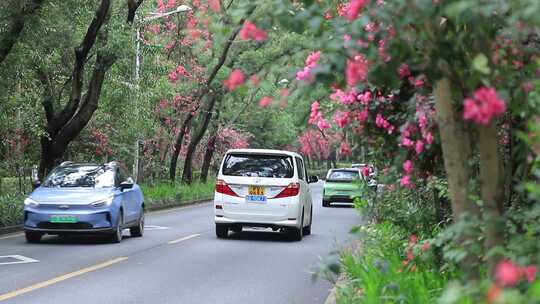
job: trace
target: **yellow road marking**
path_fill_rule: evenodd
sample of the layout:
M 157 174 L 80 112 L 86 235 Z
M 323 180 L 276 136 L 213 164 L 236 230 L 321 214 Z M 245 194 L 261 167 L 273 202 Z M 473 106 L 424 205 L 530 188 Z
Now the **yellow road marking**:
M 55 278 L 42 282 L 32 285 L 31 286 L 0 295 L 0 301 L 4 301 L 33 291 L 39 289 L 70 279 L 81 275 L 101 269 L 112 265 L 128 259 L 127 257 L 118 257 L 118 258 L 88 267 L 71 273 L 65 274 Z
M 0 240 L 12 238 L 22 236 L 25 234 L 23 233 L 17 233 L 15 234 L 11 234 L 4 236 L 0 237 Z
M 184 237 L 168 242 L 168 244 L 174 244 L 179 243 L 183 241 L 189 240 L 190 239 L 195 238 L 200 236 L 200 234 L 195 234 L 188 236 Z

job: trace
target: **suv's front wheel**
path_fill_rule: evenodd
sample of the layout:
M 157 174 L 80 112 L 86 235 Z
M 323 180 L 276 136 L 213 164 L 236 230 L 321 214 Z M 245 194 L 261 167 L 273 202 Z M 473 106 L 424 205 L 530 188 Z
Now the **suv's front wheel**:
M 40 242 L 43 235 L 42 233 L 33 231 L 25 231 L 25 233 L 26 241 L 29 243 L 38 243 Z

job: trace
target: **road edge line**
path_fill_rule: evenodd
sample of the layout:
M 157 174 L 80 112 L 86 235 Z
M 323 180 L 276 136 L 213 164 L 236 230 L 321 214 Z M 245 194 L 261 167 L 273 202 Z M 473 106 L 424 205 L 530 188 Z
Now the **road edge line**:
M 175 244 L 192 239 L 201 236 L 201 234 L 193 234 L 191 235 L 174 240 L 168 242 L 169 245 Z
M 40 289 L 50 286 L 69 279 L 107 267 L 126 260 L 129 258 L 127 257 L 119 257 L 114 259 L 91 266 L 69 273 L 26 287 L 9 292 L 4 294 L 0 294 L 0 302 L 3 301 L 8 300 L 21 295 Z

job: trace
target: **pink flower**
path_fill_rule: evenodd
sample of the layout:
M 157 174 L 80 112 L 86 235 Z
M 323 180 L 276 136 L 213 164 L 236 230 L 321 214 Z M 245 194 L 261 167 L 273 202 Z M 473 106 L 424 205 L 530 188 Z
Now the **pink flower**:
M 416 244 L 418 240 L 418 237 L 414 234 L 412 234 L 409 238 L 409 244 Z
M 362 104 L 368 106 L 370 102 L 372 99 L 372 95 L 371 91 L 367 91 L 362 94 L 358 95 L 357 98 Z
M 365 177 L 369 177 L 370 171 L 369 167 L 367 166 L 363 166 L 361 169 L 361 174 Z
M 230 74 L 228 79 L 224 81 L 224 85 L 229 91 L 233 91 L 234 90 L 245 82 L 245 77 L 243 72 L 239 69 L 234 69 Z
M 369 0 L 351 0 L 345 8 L 346 12 L 346 19 L 350 22 L 354 21 L 358 16 L 364 7 L 365 6 L 367 5 L 368 1 Z
M 421 251 L 425 251 L 424 252 L 429 250 L 430 246 L 430 243 L 427 241 L 426 240 L 423 244 L 421 249 L 423 250 Z
M 409 67 L 406 63 L 402 63 L 404 64 L 401 64 L 398 71 L 400 78 L 406 78 L 411 75 L 409 68 Z
M 360 123 L 364 123 L 368 120 L 369 116 L 369 109 L 366 107 L 365 109 L 358 113 L 357 118 Z
M 490 87 L 483 87 L 474 92 L 474 98 L 466 98 L 464 101 L 464 111 L 463 118 L 466 120 L 471 120 L 477 124 L 486 125 L 490 123 L 493 118 L 498 116 L 506 111 L 506 106 L 504 101 L 498 98 L 496 90 Z
M 263 108 L 264 108 L 271 104 L 273 100 L 273 98 L 269 96 L 266 96 L 262 98 L 261 99 L 259 102 L 259 106 Z
M 251 83 L 255 86 L 257 86 L 259 84 L 259 80 L 256 74 L 253 74 L 250 78 Z
M 221 5 L 219 0 L 208 0 L 208 3 L 211 9 L 215 12 L 220 12 L 221 8 Z
M 320 118 L 317 124 L 318 128 L 322 130 L 330 128 L 330 124 L 323 118 Z
M 338 110 L 334 116 L 334 119 L 336 123 L 340 128 L 344 128 L 349 122 L 349 116 L 347 112 L 339 111 Z
M 312 79 L 311 70 L 317 66 L 318 60 L 319 60 L 321 56 L 321 51 L 311 53 L 306 59 L 305 62 L 305 66 L 303 70 L 297 72 L 296 77 L 297 80 L 302 81 L 311 81 Z
M 414 186 L 411 181 L 411 177 L 408 175 L 406 175 L 402 177 L 400 181 L 400 185 L 403 187 L 409 188 L 410 189 L 414 188 Z
M 348 144 L 345 141 L 340 144 L 339 151 L 340 155 L 349 155 L 351 154 L 351 150 Z
M 256 41 L 259 42 L 266 40 L 268 38 L 267 33 L 263 30 L 259 29 L 255 24 L 248 20 L 246 20 L 242 28 L 239 33 L 240 38 L 243 40 L 249 40 L 251 39 Z
M 358 55 L 354 56 L 353 60 L 347 60 L 347 66 L 345 72 L 345 76 L 347 80 L 347 84 L 353 88 L 358 82 L 366 80 L 368 69 L 368 62 L 365 56 L 361 54 Z
M 353 89 L 349 91 L 344 91 L 340 89 L 337 89 L 336 92 L 335 92 L 330 95 L 330 99 L 335 101 L 339 101 L 341 103 L 346 105 L 354 103 L 356 100 L 356 91 Z
M 515 286 L 519 282 L 521 274 L 521 270 L 519 265 L 515 264 L 509 260 L 504 260 L 499 262 L 496 268 L 496 278 L 499 284 L 506 287 L 510 287 Z
M 431 145 L 433 143 L 434 139 L 434 138 L 431 132 L 427 132 L 424 137 L 425 140 L 428 145 Z
M 417 154 L 421 154 L 424 150 L 424 145 L 423 141 L 419 140 L 417 140 L 415 144 L 415 150 Z
M 406 137 L 402 137 L 401 145 L 405 147 L 412 147 L 414 144 L 414 142 L 408 138 Z
M 403 164 L 403 169 L 406 174 L 408 174 L 412 173 L 413 169 L 413 164 L 411 160 L 406 160 Z
M 537 270 L 537 266 L 533 265 L 522 268 L 524 269 L 523 270 L 523 271 L 529 283 L 533 283 L 536 279 L 538 268 Z

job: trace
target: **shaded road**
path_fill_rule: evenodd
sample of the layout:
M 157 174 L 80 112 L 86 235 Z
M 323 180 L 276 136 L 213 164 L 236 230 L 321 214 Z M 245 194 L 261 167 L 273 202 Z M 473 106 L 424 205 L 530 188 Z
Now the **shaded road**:
M 77 237 L 63 238 L 46 236 L 41 244 L 27 244 L 20 234 L 0 237 L 0 303 L 7 303 L 75 303 L 79 304 L 88 303 L 323 303 L 332 285 L 325 281 L 313 281 L 310 272 L 322 256 L 347 242 L 350 228 L 361 220 L 353 208 L 321 208 L 322 182 L 311 186 L 315 206 L 312 235 L 306 237 L 300 242 L 292 242 L 284 235 L 267 231 L 250 230 L 231 235 L 229 239 L 220 240 L 215 237 L 212 205 L 208 203 L 200 205 L 148 214 L 147 221 L 148 228 L 143 238 L 125 237 L 121 244 L 108 244 L 106 240 L 98 237 Z M 16 255 L 23 257 L 1 257 Z

